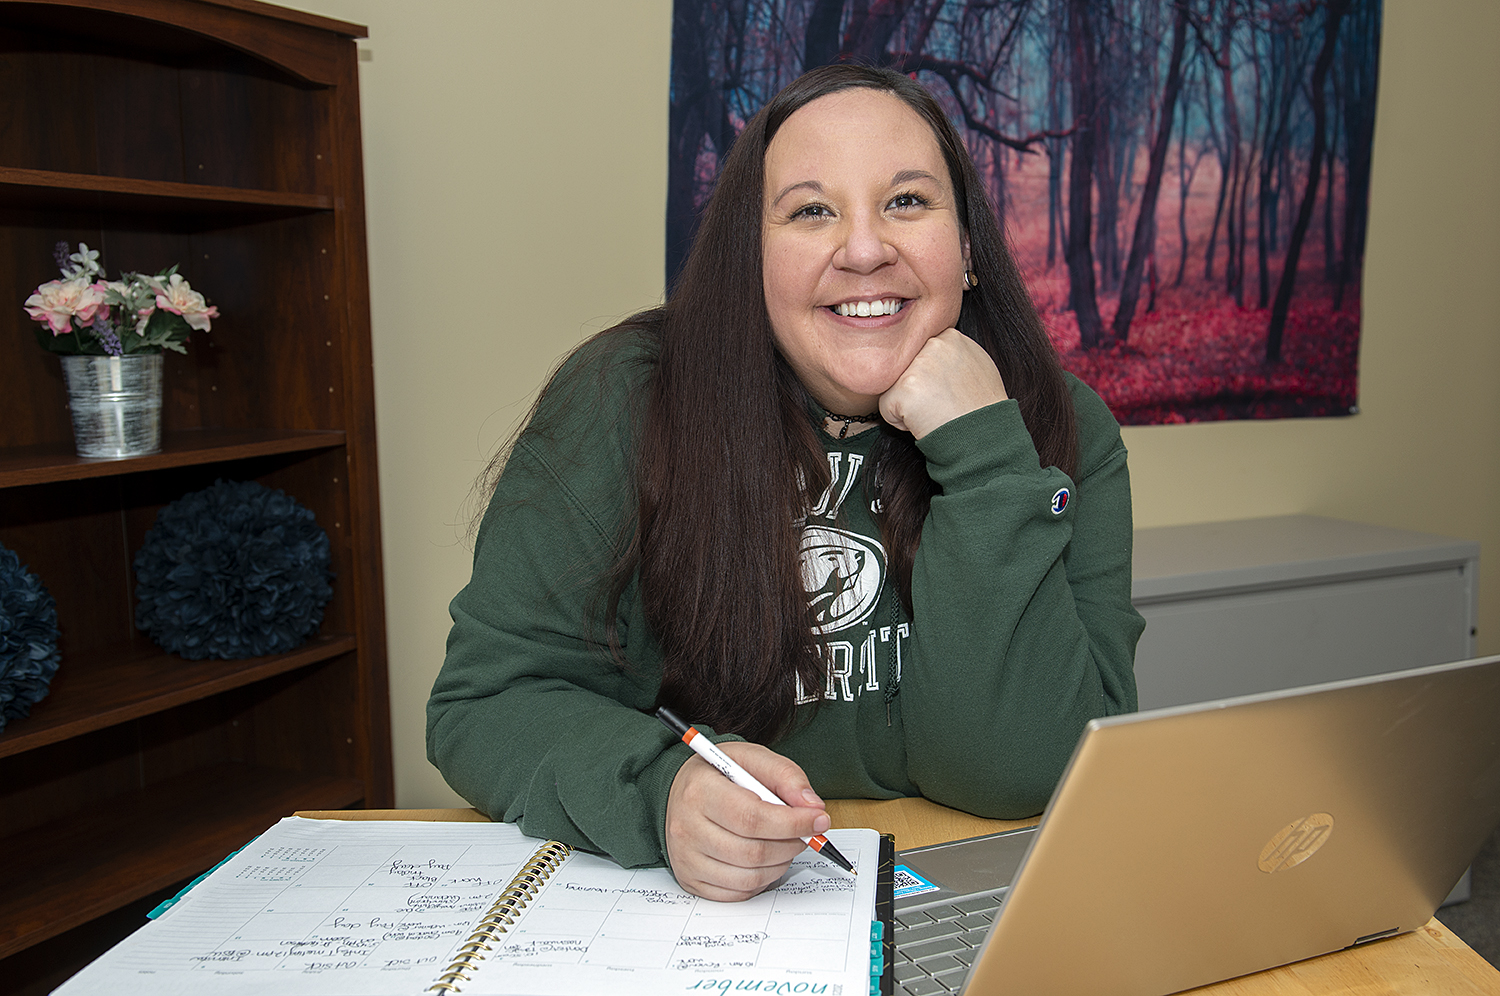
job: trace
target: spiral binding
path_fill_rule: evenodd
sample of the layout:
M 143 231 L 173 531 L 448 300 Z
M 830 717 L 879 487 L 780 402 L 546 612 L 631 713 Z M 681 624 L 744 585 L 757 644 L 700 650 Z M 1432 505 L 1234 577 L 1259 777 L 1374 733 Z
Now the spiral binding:
M 458 983 L 472 981 L 464 972 L 473 970 L 500 937 L 539 892 L 546 882 L 572 851 L 569 845 L 556 841 L 549 841 L 540 847 L 513 877 L 459 949 L 452 961 L 424 992 L 447 993 L 462 992 Z

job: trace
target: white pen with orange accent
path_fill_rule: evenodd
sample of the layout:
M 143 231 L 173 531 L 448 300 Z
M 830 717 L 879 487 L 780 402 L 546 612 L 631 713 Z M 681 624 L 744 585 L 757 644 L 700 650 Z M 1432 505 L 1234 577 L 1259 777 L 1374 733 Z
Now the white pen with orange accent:
M 787 803 L 774 794 L 726 754 L 715 744 L 694 727 L 686 723 L 668 708 L 662 706 L 656 710 L 656 716 L 691 749 L 735 784 L 752 792 L 766 802 L 784 807 Z M 857 874 L 853 866 L 822 833 L 810 838 L 801 838 L 809 847 L 835 864 L 853 874 Z

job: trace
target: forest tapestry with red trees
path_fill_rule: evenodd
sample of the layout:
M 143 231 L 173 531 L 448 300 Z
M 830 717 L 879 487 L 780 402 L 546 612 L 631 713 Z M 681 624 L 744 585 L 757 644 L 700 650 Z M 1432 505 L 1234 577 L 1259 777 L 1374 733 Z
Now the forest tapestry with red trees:
M 692 240 L 698 212 L 712 189 L 720 154 L 771 95 L 806 69 L 846 59 L 891 66 L 926 83 L 966 138 L 1063 364 L 1097 390 L 1123 424 L 1350 414 L 1356 405 L 1362 271 L 1381 26 L 1381 0 L 674 0 L 666 272 L 676 274 Z

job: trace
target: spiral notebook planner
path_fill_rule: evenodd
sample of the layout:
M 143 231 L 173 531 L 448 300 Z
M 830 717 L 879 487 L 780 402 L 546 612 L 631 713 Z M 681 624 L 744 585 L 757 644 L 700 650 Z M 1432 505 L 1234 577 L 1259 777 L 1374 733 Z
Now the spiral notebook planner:
M 663 994 L 713 989 L 775 991 L 784 983 L 810 985 L 804 992 L 865 993 L 880 975 L 880 944 L 871 945 L 880 839 L 872 829 L 829 832 L 859 871 L 854 877 L 805 851 L 776 888 L 743 903 L 714 903 L 685 893 L 665 868 L 624 869 L 608 859 L 524 835 L 511 824 L 321 820 L 288 817 L 225 861 L 151 921 L 57 989 L 59 995 L 172 996 L 377 996 L 424 993 L 440 996 L 570 996 L 582 993 Z

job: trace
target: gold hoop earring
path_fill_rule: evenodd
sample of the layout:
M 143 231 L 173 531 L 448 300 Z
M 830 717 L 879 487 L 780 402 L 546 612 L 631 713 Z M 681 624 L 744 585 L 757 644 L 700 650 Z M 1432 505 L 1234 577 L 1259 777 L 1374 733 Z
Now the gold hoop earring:
M 967 269 L 964 273 L 963 279 L 966 290 L 971 290 L 979 287 L 979 279 L 976 272 L 971 269 Z

